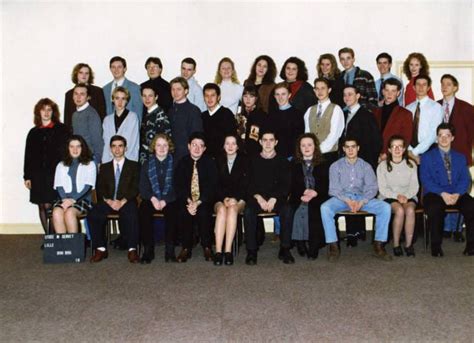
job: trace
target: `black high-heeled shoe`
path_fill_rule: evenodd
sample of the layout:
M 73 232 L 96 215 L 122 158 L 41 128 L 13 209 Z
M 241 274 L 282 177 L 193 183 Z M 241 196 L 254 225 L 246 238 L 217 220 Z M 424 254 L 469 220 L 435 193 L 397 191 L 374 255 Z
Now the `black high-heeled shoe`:
M 297 241 L 296 244 L 297 249 L 298 253 L 301 257 L 303 257 L 307 255 L 307 249 L 305 241 Z
M 407 257 L 413 256 L 414 258 L 415 256 L 415 252 L 413 244 L 409 246 L 404 248 L 405 249 L 405 253 Z
M 218 266 L 222 265 L 223 261 L 223 254 L 219 252 L 217 252 L 214 256 L 214 265 Z
M 399 256 L 403 256 L 403 252 L 401 247 L 399 246 L 395 247 L 393 247 L 393 252 L 394 256 L 401 257 Z
M 234 259 L 232 253 L 228 252 L 227 251 L 224 255 L 224 261 L 225 265 L 233 265 L 234 261 Z

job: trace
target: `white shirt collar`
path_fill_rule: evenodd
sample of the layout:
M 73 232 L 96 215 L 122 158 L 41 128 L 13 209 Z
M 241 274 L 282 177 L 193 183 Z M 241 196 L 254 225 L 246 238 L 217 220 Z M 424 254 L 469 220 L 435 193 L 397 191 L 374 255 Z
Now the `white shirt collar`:
M 356 113 L 360 108 L 361 106 L 358 102 L 357 104 L 351 107 L 350 108 L 350 113 L 352 114 Z
M 147 113 L 151 113 L 152 112 L 157 108 L 158 108 L 158 104 L 153 105 L 150 109 L 147 109 Z
M 82 111 L 86 109 L 89 105 L 89 102 L 86 102 L 85 104 L 81 106 L 76 108 L 78 112 L 79 111 Z
M 209 114 L 210 116 L 214 115 L 220 108 L 221 106 L 219 103 L 212 111 L 208 109 Z
M 117 84 L 117 86 L 122 86 L 125 80 L 125 77 L 120 78 L 122 79 L 116 80 L 114 78 L 113 83 L 113 84 Z
M 115 172 L 117 170 L 117 166 L 119 166 L 121 171 L 123 171 L 123 166 L 125 161 L 125 157 L 124 157 L 119 161 L 117 161 L 114 157 L 113 161 L 114 169 Z

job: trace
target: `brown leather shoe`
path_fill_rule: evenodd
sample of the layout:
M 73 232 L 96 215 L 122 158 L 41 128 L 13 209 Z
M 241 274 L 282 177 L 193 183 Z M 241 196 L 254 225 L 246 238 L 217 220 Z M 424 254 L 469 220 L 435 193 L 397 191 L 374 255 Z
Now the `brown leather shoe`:
M 213 261 L 214 257 L 213 251 L 210 248 L 206 247 L 207 248 L 203 248 L 203 254 L 206 262 L 207 261 Z
M 392 256 L 387 253 L 383 245 L 383 242 L 378 241 L 374 241 L 373 250 L 374 248 L 374 256 L 385 261 L 390 261 L 392 260 Z
M 179 263 L 183 263 L 187 262 L 187 259 L 191 257 L 190 253 L 188 249 L 183 248 L 176 259 L 177 262 Z
M 128 251 L 128 258 L 129 262 L 134 264 L 139 262 L 140 260 L 139 256 L 138 255 L 137 250 L 132 250 Z
M 100 249 L 95 249 L 94 252 L 93 256 L 90 258 L 90 262 L 92 263 L 96 263 L 102 261 L 102 260 L 107 258 L 108 257 L 108 253 L 107 250 L 103 251 L 99 250 Z
M 335 243 L 329 243 L 329 247 L 328 258 L 329 262 L 335 262 L 339 259 L 340 255 L 340 250 L 338 245 L 337 242 L 333 242 Z

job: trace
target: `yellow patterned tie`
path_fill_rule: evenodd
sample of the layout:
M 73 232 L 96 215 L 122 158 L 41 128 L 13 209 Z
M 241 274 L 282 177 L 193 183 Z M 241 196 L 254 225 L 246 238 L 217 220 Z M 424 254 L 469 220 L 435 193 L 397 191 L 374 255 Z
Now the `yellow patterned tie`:
M 200 197 L 199 184 L 199 177 L 197 167 L 197 161 L 194 161 L 193 167 L 193 171 L 191 181 L 191 193 L 192 201 L 194 202 L 198 201 Z

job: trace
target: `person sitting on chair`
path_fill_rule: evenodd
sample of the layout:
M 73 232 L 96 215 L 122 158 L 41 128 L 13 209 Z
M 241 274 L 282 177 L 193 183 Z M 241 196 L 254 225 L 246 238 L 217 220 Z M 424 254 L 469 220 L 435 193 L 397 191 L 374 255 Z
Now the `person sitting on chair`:
M 216 254 L 214 260 L 214 265 L 222 265 L 222 263 L 229 265 L 233 265 L 232 245 L 236 232 L 238 216 L 243 210 L 245 206 L 244 198 L 247 185 L 248 160 L 244 154 L 240 153 L 239 148 L 239 140 L 236 134 L 229 134 L 224 138 L 223 154 L 219 155 L 216 161 L 218 170 L 218 181 L 216 193 L 217 202 L 215 203 L 214 208 L 216 214 L 215 227 L 215 232 Z M 225 235 L 225 241 L 224 254 L 222 254 L 222 247 Z
M 405 228 L 405 252 L 407 256 L 416 256 L 412 242 L 415 228 L 415 210 L 417 202 L 416 194 L 418 193 L 419 187 L 416 164 L 408 158 L 407 144 L 404 138 L 400 135 L 393 135 L 388 142 L 388 150 L 386 159 L 379 164 L 377 168 L 377 177 L 379 189 L 379 198 L 390 204 L 394 215 L 392 223 L 393 233 L 393 251 L 395 256 L 402 256 L 403 252 L 400 246 L 400 237 L 403 227 Z
M 88 217 L 88 221 L 92 239 L 92 243 L 93 255 L 90 260 L 91 263 L 99 262 L 108 257 L 108 253 L 106 249 L 107 244 L 104 230 L 108 215 L 114 213 L 119 213 L 119 225 L 122 235 L 128 246 L 128 259 L 130 263 L 135 263 L 139 262 L 139 257 L 137 253 L 138 235 L 137 203 L 136 198 L 138 194 L 138 180 L 139 174 L 138 167 L 138 163 L 125 158 L 125 154 L 127 147 L 127 141 L 123 136 L 115 135 L 110 138 L 110 147 L 113 157 L 112 161 L 102 164 L 99 173 L 97 183 L 97 198 L 98 202 L 89 213 Z
M 449 123 L 442 123 L 437 128 L 437 147 L 430 150 L 421 156 L 420 175 L 421 183 L 423 187 L 423 200 L 425 212 L 428 217 L 427 225 L 431 233 L 431 253 L 433 257 L 442 257 L 444 254 L 441 247 L 442 243 L 443 224 L 445 213 L 446 208 L 457 208 L 464 217 L 466 226 L 466 247 L 464 251 L 464 255 L 474 256 L 474 199 L 468 194 L 471 181 L 465 156 L 451 148 L 452 143 L 455 138 L 455 130 L 453 125 Z
M 246 259 L 246 264 L 251 265 L 257 264 L 257 218 L 259 213 L 264 212 L 270 213 L 273 212 L 279 213 L 281 220 L 281 244 L 278 257 L 286 264 L 290 263 L 294 263 L 294 259 L 290 252 L 291 244 L 291 224 L 288 226 L 289 214 L 289 208 L 287 204 L 287 198 L 289 190 L 290 179 L 289 174 L 289 163 L 286 157 L 277 154 L 275 148 L 278 142 L 275 132 L 265 130 L 261 131 L 260 142 L 262 148 L 262 152 L 251 159 L 249 170 L 249 183 L 247 200 L 247 204 L 244 213 L 245 234 L 246 246 L 248 253 Z
M 56 234 L 77 233 L 79 229 L 78 224 L 78 217 L 87 214 L 91 207 L 91 191 L 95 186 L 97 173 L 95 164 L 92 159 L 92 154 L 83 137 L 78 135 L 73 135 L 67 140 L 65 156 L 56 168 L 53 188 L 57 190 L 59 198 L 53 205 L 52 219 Z
M 345 156 L 333 163 L 330 168 L 329 175 L 329 195 L 332 197 L 321 205 L 321 213 L 325 234 L 326 243 L 329 244 L 329 252 L 328 257 L 331 262 L 337 261 L 340 255 L 335 220 L 335 215 L 341 211 L 349 211 L 353 213 L 360 211 L 365 211 L 372 213 L 376 216 L 375 225 L 374 253 L 376 257 L 385 260 L 392 260 L 391 256 L 385 251 L 384 244 L 387 240 L 388 234 L 388 225 L 390 220 L 391 210 L 389 204 L 381 200 L 375 199 L 378 189 L 375 173 L 370 165 L 362 159 L 358 157 L 359 146 L 357 140 L 352 137 L 348 136 L 344 138 L 343 149 Z
M 196 222 L 199 230 L 199 234 L 205 260 L 208 261 L 213 261 L 213 253 L 211 249 L 211 229 L 212 207 L 215 198 L 215 194 L 217 175 L 217 171 L 214 160 L 208 155 L 203 153 L 206 151 L 206 142 L 204 134 L 201 131 L 190 134 L 188 146 L 189 154 L 181 159 L 177 166 L 175 176 L 175 183 L 179 209 L 179 224 L 183 234 L 183 248 L 177 258 L 177 262 L 185 262 L 191 257 L 194 235 L 193 222 Z
M 302 256 L 307 255 L 308 259 L 316 260 L 320 248 L 325 245 L 324 232 L 321 218 L 320 209 L 321 204 L 328 199 L 329 178 L 328 173 L 329 166 L 322 157 L 317 137 L 312 133 L 305 133 L 298 138 L 296 146 L 295 158 L 291 164 L 291 184 L 289 201 L 292 211 L 293 219 L 289 221 L 293 224 L 292 235 L 292 239 L 297 242 L 298 253 Z M 309 241 L 309 250 L 308 248 L 305 241 Z

